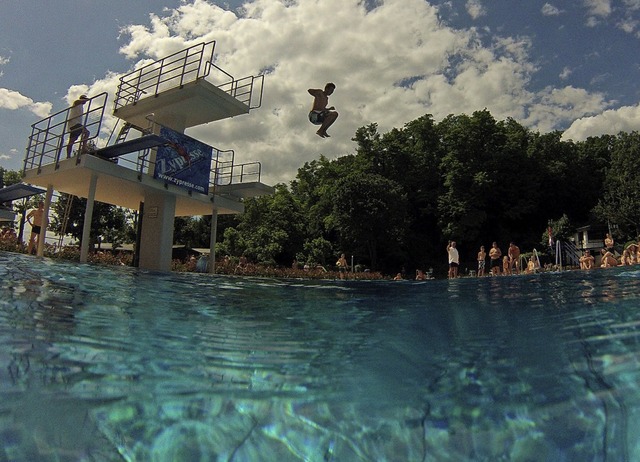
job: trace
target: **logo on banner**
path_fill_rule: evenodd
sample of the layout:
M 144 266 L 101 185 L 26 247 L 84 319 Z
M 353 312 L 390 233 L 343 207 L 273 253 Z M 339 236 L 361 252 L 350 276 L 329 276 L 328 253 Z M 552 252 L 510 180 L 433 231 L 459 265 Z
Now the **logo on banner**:
M 209 186 L 211 162 L 213 148 L 193 138 L 165 127 L 161 127 L 160 135 L 167 142 L 157 150 L 154 178 L 191 190 L 207 194 Z

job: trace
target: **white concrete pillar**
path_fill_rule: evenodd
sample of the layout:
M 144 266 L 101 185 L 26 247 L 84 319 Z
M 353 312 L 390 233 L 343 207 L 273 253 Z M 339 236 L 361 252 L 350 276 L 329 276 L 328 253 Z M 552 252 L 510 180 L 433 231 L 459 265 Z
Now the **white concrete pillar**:
M 91 226 L 97 182 L 97 174 L 92 174 L 90 182 L 87 200 L 84 217 L 83 231 L 82 235 L 80 253 L 80 263 L 86 263 L 88 258 L 88 253 L 90 241 Z
M 145 195 L 141 234 L 139 268 L 162 271 L 171 271 L 174 222 L 175 216 L 176 197 L 172 194 L 155 191 L 147 191 Z
M 49 222 L 49 213 L 50 205 L 52 200 L 53 192 L 53 185 L 49 184 L 46 191 L 43 212 L 41 229 L 39 234 L 37 247 L 36 254 L 38 257 L 42 257 L 44 253 L 44 249 L 46 238 L 46 233 L 48 228 Z
M 217 235 L 217 219 L 218 215 L 217 210 L 215 207 L 213 209 L 211 222 L 210 241 L 209 267 L 209 272 L 213 274 L 215 271 L 215 251 Z

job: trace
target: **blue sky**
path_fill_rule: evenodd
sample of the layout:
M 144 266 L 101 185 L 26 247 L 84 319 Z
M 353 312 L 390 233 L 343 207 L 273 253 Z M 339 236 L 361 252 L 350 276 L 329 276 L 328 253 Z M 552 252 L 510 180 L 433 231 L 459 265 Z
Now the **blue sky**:
M 247 115 L 190 129 L 187 133 L 220 149 L 234 149 L 240 162 L 259 161 L 263 163 L 263 181 L 273 183 L 293 180 L 298 167 L 322 154 L 330 158 L 354 152 L 352 138 L 358 127 L 375 122 L 383 133 L 429 112 L 437 121 L 449 114 L 470 113 L 486 108 L 499 120 L 510 117 L 538 131 L 563 130 L 568 139 L 582 140 L 589 136 L 640 128 L 638 47 L 640 39 L 640 0 L 574 0 L 570 1 L 500 0 L 367 0 L 263 0 L 222 2 L 199 0 L 2 0 L 0 7 L 0 166 L 20 170 L 32 122 L 65 108 L 79 93 L 115 92 L 118 76 L 130 70 L 140 59 L 158 58 L 199 41 L 217 40 L 218 63 L 238 78 L 268 69 L 263 106 Z M 305 118 L 311 102 L 306 89 L 323 86 L 329 80 L 338 86 L 330 102 L 341 113 L 328 139 L 320 139 Z

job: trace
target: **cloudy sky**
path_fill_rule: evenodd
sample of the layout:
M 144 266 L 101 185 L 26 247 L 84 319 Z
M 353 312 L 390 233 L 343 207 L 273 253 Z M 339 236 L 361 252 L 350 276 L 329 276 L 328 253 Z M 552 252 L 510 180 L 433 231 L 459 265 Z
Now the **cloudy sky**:
M 428 113 L 438 121 L 450 114 L 470 113 L 486 108 L 499 120 L 510 117 L 539 132 L 563 130 L 567 139 L 582 140 L 589 136 L 640 129 L 640 70 L 637 57 L 640 40 L 640 0 L 356 0 L 106 0 L 2 0 L 0 7 L 0 167 L 20 170 L 32 123 L 64 108 L 80 93 L 115 92 L 118 77 L 134 67 L 141 59 L 158 58 L 201 41 L 216 40 L 217 62 L 236 78 L 266 72 L 263 107 L 243 116 L 190 129 L 186 133 L 220 149 L 234 149 L 240 162 L 261 161 L 264 183 L 289 182 L 303 163 L 324 155 L 331 159 L 356 150 L 351 139 L 358 127 L 377 122 L 382 133 Z M 306 89 L 322 87 L 330 80 L 338 86 L 330 102 L 341 113 L 327 140 L 319 138 L 306 116 L 312 101 Z

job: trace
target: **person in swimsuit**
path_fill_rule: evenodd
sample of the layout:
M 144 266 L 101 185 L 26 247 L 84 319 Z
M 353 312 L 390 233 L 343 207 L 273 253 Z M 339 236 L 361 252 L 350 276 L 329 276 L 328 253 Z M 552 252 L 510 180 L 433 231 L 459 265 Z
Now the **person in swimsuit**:
M 584 254 L 579 260 L 581 270 L 582 269 L 592 269 L 594 266 L 595 259 L 591 254 L 589 249 L 585 250 Z
M 484 246 L 480 246 L 480 250 L 478 253 L 477 259 L 478 263 L 478 271 L 477 276 L 480 277 L 485 275 L 486 255 L 485 248 Z
M 509 268 L 510 272 L 515 272 L 515 274 L 520 274 L 520 252 L 521 254 L 519 247 L 515 243 L 511 242 L 508 249 L 509 264 Z
M 31 232 L 27 250 L 28 254 L 32 253 L 34 249 L 37 249 L 38 244 L 43 220 L 44 210 L 44 204 L 41 200 L 38 204 L 38 208 L 30 211 L 26 216 L 26 220 L 31 227 Z
M 613 254 L 615 253 L 614 248 L 614 241 L 611 235 L 612 234 L 607 233 L 605 238 L 604 241 L 604 246 L 605 250 Z
M 500 274 L 501 260 L 502 254 L 496 242 L 493 242 L 492 247 L 490 250 L 489 254 L 491 262 L 490 267 L 491 274 L 495 276 Z
M 348 268 L 348 261 L 347 263 L 346 257 L 344 253 L 343 252 L 337 261 L 336 264 L 339 273 L 340 279 L 344 279 Z
M 328 97 L 335 91 L 335 84 L 331 83 L 326 83 L 324 90 L 318 89 L 308 89 L 308 91 L 314 98 L 312 108 L 309 114 L 309 121 L 315 125 L 320 125 L 320 128 L 317 130 L 316 134 L 323 138 L 329 137 L 326 130 L 334 123 L 338 116 L 338 114 L 333 106 L 327 108 L 328 102 Z

